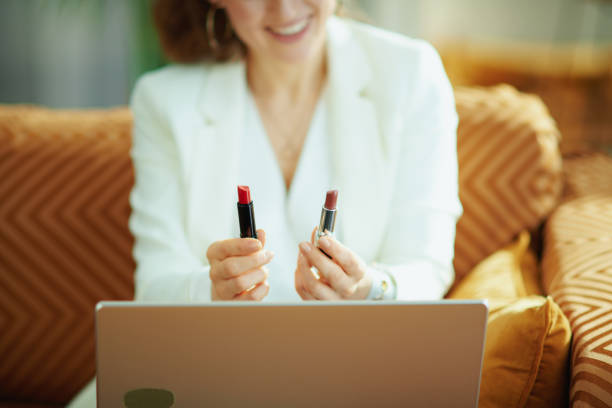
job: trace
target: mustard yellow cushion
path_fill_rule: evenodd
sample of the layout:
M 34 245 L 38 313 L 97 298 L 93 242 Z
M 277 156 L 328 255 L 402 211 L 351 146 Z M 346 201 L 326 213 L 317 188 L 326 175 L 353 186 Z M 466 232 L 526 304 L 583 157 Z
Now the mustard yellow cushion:
M 447 297 L 462 299 L 479 299 L 483 298 L 497 304 L 529 295 L 539 295 L 543 294 L 539 281 L 539 274 L 536 256 L 529 248 L 530 236 L 527 231 L 522 231 L 515 242 L 492 254 L 476 266 L 451 292 Z
M 479 407 L 561 407 L 567 405 L 569 372 L 568 359 L 571 331 L 567 319 L 558 306 L 550 297 L 531 296 L 516 300 L 491 311 L 488 321 L 479 402 Z
M 539 296 L 538 271 L 536 258 L 529 248 L 529 233 L 523 232 L 515 242 L 485 259 L 449 294 L 448 298 L 487 298 L 490 304 L 479 401 L 479 407 L 559 407 L 567 404 L 569 371 L 568 356 L 571 337 L 569 322 L 557 304 L 549 297 Z

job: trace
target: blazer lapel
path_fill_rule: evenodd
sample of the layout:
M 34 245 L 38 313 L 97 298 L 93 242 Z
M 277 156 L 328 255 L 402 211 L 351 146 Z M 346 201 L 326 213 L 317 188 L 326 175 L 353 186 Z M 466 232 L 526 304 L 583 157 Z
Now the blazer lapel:
M 349 29 L 345 24 L 331 17 L 328 28 L 328 70 L 330 90 L 330 127 L 336 182 L 340 190 L 339 207 L 339 225 L 344 243 L 368 262 L 375 259 L 384 232 L 390 189 L 388 166 L 375 107 L 368 93 L 368 86 L 371 75 L 369 64 L 361 47 L 351 36 Z
M 233 228 L 231 222 L 236 211 L 235 203 L 236 199 L 235 182 L 239 168 L 239 143 L 244 117 L 247 90 L 244 65 L 241 61 L 219 65 L 211 65 L 200 95 L 197 113 L 200 119 L 193 130 L 193 137 L 189 152 L 184 152 L 191 156 L 191 169 L 186 169 L 187 185 L 189 195 L 187 226 L 195 250 L 203 254 L 213 241 L 231 236 Z
M 334 181 L 340 190 L 340 213 L 337 227 L 345 244 L 368 262 L 375 259 L 384 232 L 390 196 L 391 175 L 376 110 L 368 91 L 371 74 L 369 63 L 361 47 L 352 36 L 346 24 L 333 16 L 328 23 L 328 80 L 330 96 L 329 115 Z M 247 88 L 244 62 L 210 66 L 199 100 L 196 124 L 192 130 L 193 138 L 184 145 L 184 156 L 189 158 L 185 170 L 188 195 L 186 226 L 193 249 L 204 256 L 207 247 L 216 239 L 231 236 L 235 210 L 235 188 L 239 167 L 239 142 L 245 115 Z

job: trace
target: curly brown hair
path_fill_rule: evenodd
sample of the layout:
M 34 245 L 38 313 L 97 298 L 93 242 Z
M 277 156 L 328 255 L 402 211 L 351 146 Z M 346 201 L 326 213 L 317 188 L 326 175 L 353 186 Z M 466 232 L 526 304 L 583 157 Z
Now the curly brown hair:
M 153 7 L 153 16 L 163 51 L 169 60 L 180 63 L 191 63 L 204 60 L 223 61 L 242 56 L 246 49 L 244 45 L 231 28 L 229 18 L 224 9 L 217 9 L 214 13 L 214 39 L 210 39 L 206 24 L 208 14 L 214 6 L 208 0 L 157 0 Z M 218 46 L 210 46 L 216 42 Z
M 218 9 L 214 11 L 214 38 L 210 39 L 206 24 L 208 14 L 214 6 L 207 0 L 156 0 L 153 7 L 153 15 L 162 48 L 167 58 L 173 62 L 184 63 L 191 63 L 205 60 L 221 62 L 244 56 L 247 48 L 231 27 L 229 19 L 224 9 Z M 338 1 L 337 15 L 347 15 L 342 1 Z

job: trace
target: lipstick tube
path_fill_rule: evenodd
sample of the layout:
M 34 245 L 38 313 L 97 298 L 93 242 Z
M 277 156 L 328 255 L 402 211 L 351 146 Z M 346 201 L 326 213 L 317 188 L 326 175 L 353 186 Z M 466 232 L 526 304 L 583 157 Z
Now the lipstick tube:
M 325 203 L 324 204 L 321 213 L 320 223 L 315 236 L 315 246 L 319 247 L 318 246 L 319 238 L 326 235 L 333 236 L 334 230 L 337 211 L 337 207 L 336 206 L 337 202 L 338 190 L 329 190 L 326 195 Z M 326 254 L 328 257 L 330 256 Z
M 240 185 L 237 187 L 238 193 L 238 201 L 237 205 L 240 229 L 240 238 L 253 238 L 257 239 L 256 226 L 255 221 L 253 201 L 251 200 L 249 186 Z

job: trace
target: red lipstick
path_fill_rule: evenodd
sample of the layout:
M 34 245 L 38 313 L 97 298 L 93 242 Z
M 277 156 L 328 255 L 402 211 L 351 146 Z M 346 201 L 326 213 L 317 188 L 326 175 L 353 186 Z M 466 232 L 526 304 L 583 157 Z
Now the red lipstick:
M 238 201 L 237 205 L 238 211 L 240 230 L 240 238 L 253 238 L 257 239 L 256 227 L 255 222 L 253 201 L 251 199 L 249 186 L 240 185 L 237 187 L 238 195 Z
M 337 206 L 338 190 L 329 190 L 326 194 L 325 202 L 322 209 L 319 227 L 317 230 L 315 238 L 315 246 L 318 246 L 318 242 L 319 238 L 326 235 L 333 236 L 335 224 L 336 215 L 337 211 Z

